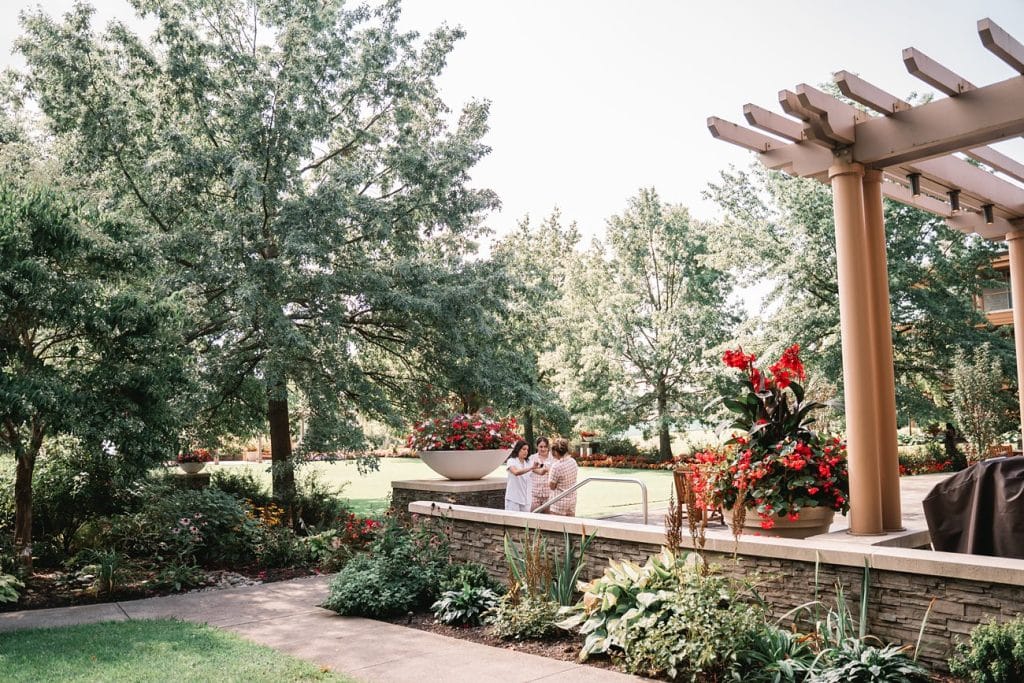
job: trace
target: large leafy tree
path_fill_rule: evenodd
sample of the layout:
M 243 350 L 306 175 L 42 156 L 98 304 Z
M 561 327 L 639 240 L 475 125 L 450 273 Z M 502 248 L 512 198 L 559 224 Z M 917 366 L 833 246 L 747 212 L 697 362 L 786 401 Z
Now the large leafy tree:
M 24 18 L 26 34 L 18 45 L 28 64 L 26 83 L 58 134 L 76 142 L 71 169 L 107 192 L 111 202 L 145 222 L 159 238 L 169 278 L 191 308 L 190 343 L 200 359 L 205 389 L 197 414 L 212 432 L 264 420 L 270 430 L 275 496 L 287 502 L 295 488 L 288 416 L 289 395 L 299 392 L 310 409 L 305 446 L 326 449 L 360 444 L 356 413 L 388 418 L 408 376 L 396 370 L 425 333 L 423 321 L 439 318 L 440 304 L 432 294 L 446 264 L 457 263 L 468 248 L 482 211 L 496 204 L 491 192 L 467 189 L 468 170 L 485 152 L 486 104 L 469 103 L 453 126 L 434 84 L 460 31 L 443 27 L 423 39 L 398 30 L 399 3 L 348 8 L 338 0 L 132 0 L 138 12 L 155 20 L 154 35 L 144 40 L 116 21 L 100 34 L 92 30 L 90 8 L 80 4 L 60 22 L 38 13 Z
M 575 249 L 579 242 L 579 233 L 574 223 L 563 227 L 559 211 L 555 210 L 546 219 L 535 225 L 526 217 L 518 223 L 516 229 L 497 242 L 492 249 L 492 259 L 511 286 L 507 318 L 509 346 L 518 351 L 522 363 L 521 390 L 515 407 L 521 416 L 525 437 L 530 444 L 534 443 L 536 428 L 543 425 L 562 432 L 568 427 L 569 417 L 551 380 L 556 368 L 553 363 L 562 334 L 558 325 L 559 307 L 568 273 L 579 266 Z
M 625 212 L 608 220 L 606 243 L 596 242 L 583 260 L 588 266 L 573 271 L 563 310 L 563 380 L 570 389 L 575 407 L 597 426 L 612 430 L 638 425 L 658 434 L 661 457 L 671 456 L 671 428 L 698 417 L 709 397 L 705 393 L 717 362 L 713 352 L 732 336 L 734 319 L 727 301 L 731 285 L 728 275 L 709 261 L 710 246 L 703 227 L 691 219 L 686 208 L 664 204 L 652 188 L 631 199 Z
M 835 244 L 831 193 L 827 187 L 814 181 L 790 177 L 756 167 L 749 171 L 733 170 L 722 173 L 721 182 L 710 185 L 708 193 L 725 211 L 721 222 L 714 227 L 719 263 L 732 268 L 745 283 L 763 282 L 767 293 L 761 318 L 746 326 L 747 337 L 757 346 L 783 348 L 794 341 L 802 346 L 811 376 L 831 378 L 835 391 L 841 390 L 842 371 Z M 885 200 L 885 218 L 898 409 L 906 416 L 926 420 L 947 416 L 943 392 L 956 348 L 991 342 L 994 353 L 1004 358 L 1012 354 L 1012 345 L 1004 335 L 986 325 L 974 302 L 980 282 L 997 248 L 993 244 L 948 228 L 941 219 L 906 206 Z
M 176 309 L 158 296 L 139 277 L 149 260 L 130 229 L 71 199 L 59 190 L 6 177 L 0 178 L 0 446 L 15 456 L 15 544 L 21 564 L 32 567 L 32 492 L 34 467 L 49 436 L 74 433 L 85 447 L 98 453 L 102 448 L 141 469 L 166 454 L 175 440 L 180 422 L 174 400 L 183 383 L 175 325 Z

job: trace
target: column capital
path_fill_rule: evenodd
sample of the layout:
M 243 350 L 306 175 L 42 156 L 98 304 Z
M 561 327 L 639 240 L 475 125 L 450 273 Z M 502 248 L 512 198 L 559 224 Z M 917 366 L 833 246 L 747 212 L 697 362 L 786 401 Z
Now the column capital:
M 829 176 L 829 180 L 841 175 L 855 175 L 863 178 L 865 169 L 862 164 L 855 162 L 847 162 L 835 159 L 834 163 L 830 166 L 828 172 Z
M 881 183 L 883 179 L 883 172 L 878 169 L 865 168 L 864 171 L 864 182 Z

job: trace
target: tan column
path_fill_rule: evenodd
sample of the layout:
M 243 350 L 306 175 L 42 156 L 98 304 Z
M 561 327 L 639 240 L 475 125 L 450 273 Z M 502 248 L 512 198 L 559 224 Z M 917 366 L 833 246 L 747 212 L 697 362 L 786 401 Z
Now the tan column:
M 850 532 L 856 534 L 879 534 L 883 531 L 881 502 L 875 435 L 877 427 L 874 364 L 872 357 L 873 338 L 870 332 L 872 317 L 872 299 L 870 295 L 869 265 L 862 179 L 863 169 L 862 165 L 837 162 L 828 170 L 833 192 L 840 313 L 850 490 Z
M 1009 249 L 1010 282 L 1011 290 L 1014 334 L 1020 413 L 1020 419 L 1024 421 L 1024 231 L 1016 231 L 1005 236 Z
M 865 170 L 863 185 L 866 237 L 865 247 L 868 251 L 872 323 L 871 334 L 873 340 L 872 357 L 876 365 L 872 374 L 877 382 L 875 389 L 877 427 L 875 438 L 880 487 L 882 522 L 885 532 L 903 530 L 901 510 L 894 371 L 885 232 L 881 182 L 882 171 Z

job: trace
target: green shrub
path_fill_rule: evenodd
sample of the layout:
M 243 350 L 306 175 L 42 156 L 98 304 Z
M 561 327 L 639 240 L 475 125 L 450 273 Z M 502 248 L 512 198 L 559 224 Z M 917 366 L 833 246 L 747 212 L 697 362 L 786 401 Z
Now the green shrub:
M 461 589 L 444 591 L 441 596 L 431 607 L 437 621 L 450 625 L 479 625 L 498 604 L 500 596 L 489 588 L 471 586 L 464 583 Z
M 32 513 L 34 538 L 38 540 L 51 539 L 60 547 L 59 557 L 50 559 L 62 559 L 74 552 L 73 541 L 79 528 L 89 520 L 123 512 L 129 501 L 124 492 L 141 473 L 131 468 L 125 469 L 124 458 L 113 457 L 99 448 L 88 449 L 75 439 L 64 437 L 47 441 L 45 452 L 36 462 L 33 478 L 33 505 Z M 41 564 L 50 564 L 41 558 Z
M 136 491 L 132 513 L 111 518 L 110 539 L 120 550 L 133 557 L 152 558 L 158 562 L 175 561 L 180 563 L 220 566 L 251 563 L 257 558 L 265 527 L 253 519 L 251 506 L 218 489 L 182 490 L 158 479 L 142 486 Z
M 423 606 L 427 582 L 422 568 L 413 564 L 404 568 L 399 566 L 397 558 L 382 557 L 361 553 L 352 558 L 337 575 L 330 585 L 329 596 L 322 606 L 343 615 L 381 618 L 407 613 Z
M 329 529 L 320 533 L 298 538 L 298 541 L 303 548 L 303 552 L 306 562 L 315 565 L 322 571 L 330 573 L 339 571 L 353 556 L 355 551 L 352 546 L 344 542 L 338 531 L 334 529 Z
M 907 648 L 893 645 L 877 646 L 867 643 L 865 639 L 857 638 L 849 638 L 836 648 L 832 648 L 823 655 L 828 661 L 827 668 L 816 675 L 814 679 L 815 683 L 926 683 L 931 679 L 924 668 L 906 655 Z
M 993 622 L 979 625 L 971 632 L 970 644 L 959 643 L 949 663 L 952 673 L 975 683 L 1014 683 L 1024 680 L 1024 617 L 1018 617 L 1004 624 Z
M 513 590 L 501 598 L 494 613 L 493 624 L 493 633 L 504 639 L 539 639 L 546 638 L 558 632 L 557 622 L 560 605 L 545 595 L 536 595 Z
M 13 603 L 18 601 L 20 595 L 19 591 L 24 589 L 24 585 L 15 575 L 0 573 L 0 603 Z
M 155 579 L 156 585 L 169 588 L 175 592 L 202 585 L 206 579 L 206 574 L 200 567 L 186 562 L 170 561 L 161 567 Z
M 626 438 L 616 437 L 611 438 L 607 438 L 601 441 L 601 453 L 610 456 L 636 456 L 639 452 L 638 447 L 630 440 Z
M 268 568 L 293 566 L 306 564 L 309 560 L 309 555 L 306 551 L 306 547 L 289 527 L 278 526 L 268 528 L 263 526 L 256 535 L 257 539 L 254 548 L 257 563 L 262 567 Z
M 504 593 L 506 589 L 505 585 L 501 582 L 492 578 L 484 566 L 475 562 L 466 562 L 462 563 L 453 563 L 446 566 L 438 586 L 439 593 L 460 589 L 466 585 L 475 588 L 487 588 L 500 595 Z
M 333 488 L 323 481 L 321 473 L 315 470 L 311 470 L 297 482 L 295 508 L 296 517 L 301 527 L 311 533 L 336 526 L 341 518 L 348 514 L 348 507 L 342 495 L 343 487 Z
M 403 526 L 398 518 L 386 518 L 369 552 L 355 555 L 341 570 L 331 584 L 329 597 L 323 606 L 344 615 L 385 617 L 425 608 L 437 599 L 439 586 L 449 563 L 449 546 L 444 529 L 430 519 L 409 528 Z
M 259 507 L 267 506 L 272 500 L 270 492 L 260 478 L 249 468 L 244 468 L 236 470 L 232 469 L 218 468 L 211 473 L 211 486 L 233 496 L 241 501 L 247 501 L 254 506 Z
M 678 584 L 674 589 L 639 593 L 633 615 L 624 615 L 620 623 L 623 627 L 621 640 L 625 666 L 632 673 L 694 681 L 719 680 L 727 676 L 739 651 L 746 649 L 754 634 L 764 627 L 764 614 L 757 608 L 739 600 L 734 585 L 726 578 L 704 574 L 692 565 L 679 567 L 677 574 Z
M 740 675 L 743 683 L 798 683 L 804 680 L 816 659 L 816 653 L 809 645 L 809 639 L 801 634 L 766 624 L 750 634 L 745 648 L 741 648 L 737 653 L 733 670 Z

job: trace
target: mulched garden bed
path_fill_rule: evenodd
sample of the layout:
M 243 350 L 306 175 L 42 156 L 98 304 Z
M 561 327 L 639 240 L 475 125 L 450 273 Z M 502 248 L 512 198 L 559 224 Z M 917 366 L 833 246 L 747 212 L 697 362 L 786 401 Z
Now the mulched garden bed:
M 170 587 L 155 588 L 149 583 L 155 576 L 151 573 L 138 573 L 123 579 L 112 593 L 98 595 L 89 584 L 76 580 L 66 572 L 53 569 L 39 569 L 25 582 L 26 586 L 18 603 L 0 603 L 0 612 L 54 608 L 122 601 L 169 595 L 188 591 L 173 591 Z M 206 584 L 188 590 L 210 590 L 280 581 L 314 575 L 319 572 L 304 568 L 288 568 L 263 570 L 252 568 L 243 568 L 238 571 L 208 570 Z
M 432 614 L 414 614 L 409 616 L 392 619 L 391 623 L 417 629 L 493 647 L 540 656 L 563 661 L 577 662 L 582 643 L 580 639 L 567 632 L 563 635 L 557 635 L 545 640 L 504 640 L 492 634 L 490 626 L 450 626 L 436 622 Z M 584 664 L 601 668 L 621 671 L 610 660 L 600 657 L 587 659 Z

